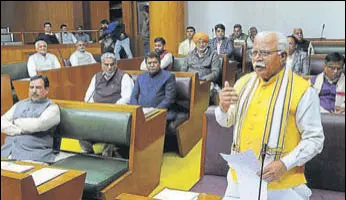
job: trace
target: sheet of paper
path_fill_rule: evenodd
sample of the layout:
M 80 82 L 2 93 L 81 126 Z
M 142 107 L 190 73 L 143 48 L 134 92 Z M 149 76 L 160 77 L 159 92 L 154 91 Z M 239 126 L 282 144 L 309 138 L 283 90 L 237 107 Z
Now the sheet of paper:
M 5 161 L 1 161 L 1 168 L 2 170 L 6 170 L 14 172 L 22 173 L 30 170 L 34 168 L 34 166 L 26 165 L 22 165 L 9 162 Z
M 184 191 L 168 189 L 169 188 L 165 188 L 159 193 L 155 196 L 154 197 L 155 199 L 166 200 L 197 200 L 198 198 L 199 193 Z
M 239 190 L 240 198 L 245 200 L 250 199 L 258 199 L 260 181 L 260 177 L 256 174 L 260 169 L 261 165 L 252 149 L 233 155 L 220 154 L 223 158 L 225 160 L 228 162 L 229 166 L 233 168 L 236 172 L 238 180 L 239 186 Z M 261 192 L 261 200 L 267 200 L 267 182 L 262 179 Z
M 60 175 L 68 171 L 63 169 L 49 168 L 42 168 L 38 170 L 31 173 L 32 176 L 36 187 Z

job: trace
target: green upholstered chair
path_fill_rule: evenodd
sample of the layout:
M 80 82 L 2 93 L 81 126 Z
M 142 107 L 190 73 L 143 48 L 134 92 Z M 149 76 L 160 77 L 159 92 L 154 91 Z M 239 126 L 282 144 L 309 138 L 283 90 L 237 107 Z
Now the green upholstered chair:
M 131 113 L 123 112 L 111 112 L 95 110 L 89 110 L 65 108 L 61 107 L 60 112 L 61 122 L 57 128 L 55 137 L 58 144 L 53 145 L 56 147 L 60 146 L 59 142 L 61 138 L 71 138 L 81 140 L 85 140 L 93 142 L 110 143 L 115 145 L 129 148 L 130 144 L 131 130 Z M 86 171 L 87 175 L 84 187 L 83 198 L 101 199 L 101 190 L 128 171 L 129 167 L 129 161 L 126 159 L 105 157 L 87 154 L 77 154 L 77 155 L 64 159 L 53 164 L 54 166 L 71 169 Z

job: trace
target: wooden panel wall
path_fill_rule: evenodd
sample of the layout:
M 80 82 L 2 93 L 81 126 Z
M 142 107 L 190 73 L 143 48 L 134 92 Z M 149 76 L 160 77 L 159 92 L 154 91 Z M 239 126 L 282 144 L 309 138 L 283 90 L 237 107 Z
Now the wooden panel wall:
M 150 1 L 149 5 L 150 17 L 150 40 L 151 38 L 150 45 L 151 49 L 153 49 L 153 42 L 154 38 L 159 37 L 163 37 L 166 41 L 166 49 L 171 52 L 176 56 L 178 51 L 178 46 L 181 41 L 184 40 L 185 20 L 185 7 L 186 3 L 183 1 Z
M 110 20 L 109 19 L 109 1 L 90 1 L 90 16 L 91 16 L 90 20 L 91 29 L 99 29 L 100 27 L 100 21 L 104 19 Z

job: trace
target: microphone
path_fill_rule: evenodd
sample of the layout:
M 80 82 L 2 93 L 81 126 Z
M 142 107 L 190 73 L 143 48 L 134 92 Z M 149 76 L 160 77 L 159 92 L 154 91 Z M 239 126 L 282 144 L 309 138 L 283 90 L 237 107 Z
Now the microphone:
M 321 41 L 323 38 L 323 33 L 325 28 L 325 24 L 323 24 L 321 34 Z
M 261 196 L 261 192 L 262 178 L 263 174 L 264 162 L 266 154 L 267 149 L 267 145 L 265 142 L 262 146 L 261 152 L 261 156 L 262 160 L 261 163 L 260 178 L 259 187 L 258 200 L 260 200 Z

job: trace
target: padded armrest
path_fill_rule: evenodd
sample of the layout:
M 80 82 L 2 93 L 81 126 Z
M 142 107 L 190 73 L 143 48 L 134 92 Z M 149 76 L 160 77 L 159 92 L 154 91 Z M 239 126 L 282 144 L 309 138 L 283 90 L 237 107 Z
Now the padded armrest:
M 27 62 L 23 62 L 21 63 L 17 63 L 5 64 L 1 65 L 1 74 L 9 74 L 12 81 L 13 80 L 17 80 L 21 79 L 28 78 L 30 77 L 28 73 L 27 66 Z
M 131 125 L 131 113 L 123 112 L 113 112 L 90 110 L 72 109 L 60 107 L 60 111 L 61 121 L 58 127 L 56 132 L 59 137 L 64 137 L 90 141 L 95 142 L 109 143 L 130 147 Z

